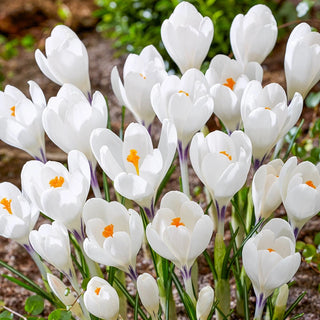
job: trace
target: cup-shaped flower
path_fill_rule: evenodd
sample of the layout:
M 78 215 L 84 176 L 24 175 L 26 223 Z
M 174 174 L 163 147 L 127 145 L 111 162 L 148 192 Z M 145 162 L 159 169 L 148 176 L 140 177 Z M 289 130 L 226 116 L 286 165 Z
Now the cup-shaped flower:
M 205 286 L 200 290 L 199 295 L 196 306 L 196 312 L 197 320 L 207 320 L 207 319 L 209 315 L 213 304 L 214 296 L 214 291 L 211 286 Z
M 124 206 L 117 202 L 108 202 L 102 199 L 94 198 L 87 201 L 83 209 L 83 217 L 86 227 L 87 237 L 84 242 L 84 249 L 87 255 L 93 260 L 97 262 L 108 266 L 112 266 L 124 271 L 135 281 L 137 277 L 136 270 L 136 257 L 141 246 L 144 234 L 144 232 L 142 220 L 138 213 L 131 209 L 127 210 Z
M 72 273 L 74 269 L 73 268 L 71 257 L 71 253 L 68 232 L 66 228 L 60 221 L 55 221 L 51 224 L 44 224 L 40 226 L 38 230 L 33 230 L 30 232 L 29 239 L 31 244 L 33 248 L 41 257 L 60 271 L 69 277 Z
M 27 201 L 18 188 L 14 185 L 8 182 L 0 183 L 0 235 L 6 238 L 12 239 L 18 242 L 23 245 L 29 245 L 29 233 L 33 228 L 37 220 L 39 215 L 39 211 Z
M 49 161 L 45 164 L 37 160 L 28 161 L 24 166 L 21 173 L 21 181 L 23 191 L 39 210 L 52 219 L 59 221 L 65 225 L 75 234 L 78 240 L 84 239 L 84 232 L 81 220 L 82 208 L 87 198 L 90 186 L 90 169 L 86 157 L 80 151 L 74 150 L 68 154 L 68 166 L 69 170 L 61 163 L 53 161 Z
M 94 277 L 88 282 L 87 289 L 84 294 L 84 303 L 89 312 L 95 316 L 104 320 L 115 320 L 118 318 L 119 310 L 119 298 L 117 293 L 115 289 L 105 280 L 98 277 Z
M 69 27 L 62 25 L 57 25 L 52 31 L 50 37 L 46 39 L 45 46 L 46 58 L 38 48 L 35 52 L 35 59 L 40 69 L 44 74 L 48 78 L 59 85 L 62 85 L 68 83 L 72 84 L 79 88 L 89 99 L 90 97 L 90 91 L 89 66 L 87 50 L 82 42 L 74 32 Z
M 280 172 L 279 181 L 282 200 L 288 216 L 289 221 L 296 237 L 305 223 L 320 211 L 320 165 L 316 166 L 308 161 L 304 161 L 298 164 L 296 157 L 291 157 L 283 166 Z
M 124 65 L 123 76 L 123 84 L 121 81 L 117 67 L 114 67 L 111 73 L 111 82 L 113 90 L 120 104 L 129 109 L 133 114 L 138 122 L 144 125 L 148 128 L 154 118 L 155 114 L 150 102 L 150 93 L 153 86 L 157 83 L 161 83 L 167 75 L 163 59 L 154 46 L 150 45 L 143 49 L 139 55 L 133 54 L 129 54 Z
M 140 275 L 139 276 L 137 280 L 137 289 L 142 303 L 145 308 L 150 315 L 152 319 L 157 319 L 157 318 L 159 307 L 160 298 L 159 297 L 159 287 L 158 289 L 157 281 L 148 273 L 144 273 Z
M 306 23 L 301 23 L 295 27 L 291 33 L 287 43 L 284 64 L 287 88 L 288 99 L 291 100 L 296 92 L 300 92 L 304 99 L 310 90 L 320 79 L 320 66 L 319 62 L 320 56 L 320 34 L 311 30 L 310 26 Z
M 252 185 L 252 197 L 255 211 L 256 221 L 262 218 L 268 218 L 278 207 L 282 201 L 280 192 L 279 179 L 280 171 L 283 165 L 283 161 L 280 159 L 276 159 L 266 164 L 261 166 L 256 172 L 253 178 Z
M 166 120 L 163 123 L 158 148 L 153 149 L 152 141 L 150 135 L 147 130 L 143 125 L 136 123 L 131 123 L 127 128 L 125 132 L 123 141 L 109 129 L 97 129 L 93 131 L 90 139 L 92 150 L 98 162 L 104 171 L 114 183 L 115 189 L 124 197 L 135 201 L 147 210 L 152 210 L 147 213 L 151 220 L 153 216 L 153 200 L 158 187 L 168 170 L 172 162 L 175 153 L 177 142 L 176 131 L 173 124 Z
M 256 62 L 250 62 L 244 66 L 241 62 L 230 58 L 228 56 L 219 54 L 217 55 L 211 60 L 209 68 L 205 75 L 206 78 L 210 87 L 210 93 L 214 101 L 214 109 L 213 111 L 217 117 L 221 120 L 229 132 L 240 128 L 241 120 L 240 104 L 243 92 L 250 80 L 256 80 L 262 82 L 263 72 L 261 65 Z
M 46 101 L 43 93 L 40 87 L 33 81 L 29 81 L 29 90 L 32 101 L 25 96 L 21 91 L 14 87 L 9 85 L 6 86 L 4 92 L 0 91 L 0 139 L 12 146 L 16 147 L 25 151 L 35 158 L 45 162 L 45 149 L 44 132 L 42 124 L 42 113 L 46 105 Z
M 181 72 L 182 73 L 191 68 L 195 68 L 200 69 L 201 65 L 207 54 L 213 38 L 214 29 L 212 21 L 209 17 L 203 17 L 192 4 L 184 1 L 177 5 L 177 6 L 169 18 L 164 21 L 161 27 L 161 35 L 162 41 L 166 49 L 170 56 L 178 66 Z
M 251 143 L 249 138 L 241 131 L 235 131 L 229 136 L 222 132 L 217 130 L 204 137 L 203 133 L 197 133 L 192 140 L 190 148 L 190 159 L 194 170 L 199 178 L 208 189 L 212 197 L 216 202 L 218 217 L 218 232 L 223 234 L 224 226 L 225 210 L 228 203 L 237 191 L 239 191 L 246 181 L 251 162 Z
M 161 84 L 156 84 L 151 91 L 151 100 L 152 106 L 158 118 L 162 122 L 166 119 L 170 119 L 175 125 L 179 142 L 179 149 L 181 144 L 183 150 L 187 147 L 193 135 L 203 127 L 212 114 L 213 110 L 213 101 L 209 93 L 209 87 L 206 79 L 202 72 L 196 69 L 190 69 L 180 79 L 176 76 L 172 75 L 167 77 Z
M 245 65 L 247 63 L 251 61 L 255 61 L 259 63 L 263 62 L 267 56 L 272 50 L 276 42 L 278 31 L 276 21 L 271 11 L 266 5 L 259 4 L 250 8 L 246 15 L 238 14 L 233 20 L 230 31 L 230 39 L 232 50 L 237 60 L 238 60 Z
M 278 83 L 272 83 L 262 88 L 261 82 L 255 81 L 251 81 L 244 91 L 241 103 L 241 115 L 245 132 L 249 137 L 252 143 L 252 153 L 255 161 L 255 165 L 258 166 L 262 163 L 265 157 L 282 137 L 292 128 L 299 118 L 302 111 L 303 103 L 302 96 L 298 93 L 295 94 L 289 106 L 287 106 L 287 100 L 285 91 Z
M 209 243 L 213 232 L 213 223 L 211 219 L 208 215 L 204 215 L 202 208 L 195 202 L 190 200 L 185 194 L 178 191 L 170 191 L 164 195 L 161 201 L 159 210 L 157 212 L 153 221 L 147 226 L 146 231 L 147 240 L 154 251 L 163 257 L 173 262 L 180 270 L 185 281 L 191 278 L 191 267 L 198 256 L 205 250 Z
M 244 246 L 242 255 L 244 268 L 251 281 L 257 298 L 255 319 L 260 319 L 266 300 L 273 292 L 277 288 L 291 280 L 299 267 L 301 259 L 300 254 L 295 252 L 295 238 L 290 226 L 285 220 L 276 218 L 269 221 L 258 234 L 247 241 Z

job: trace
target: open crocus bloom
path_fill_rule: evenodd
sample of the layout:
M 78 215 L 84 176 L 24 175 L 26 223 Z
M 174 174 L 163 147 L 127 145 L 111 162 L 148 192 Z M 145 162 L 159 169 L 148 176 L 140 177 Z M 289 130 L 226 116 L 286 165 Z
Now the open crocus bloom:
M 161 35 L 162 41 L 166 49 L 170 56 L 178 66 L 182 74 L 190 68 L 195 68 L 200 69 L 201 65 L 207 54 L 213 38 L 214 29 L 212 21 L 209 17 L 203 17 L 192 4 L 184 1 L 177 5 L 170 17 L 164 21 L 161 27 Z
M 283 165 L 283 161 L 280 159 L 276 159 L 266 164 L 261 166 L 256 172 L 253 178 L 252 185 L 252 197 L 255 211 L 256 221 L 262 218 L 268 218 L 278 207 L 282 201 L 280 192 L 279 179 L 280 171 Z
M 21 173 L 21 180 L 23 192 L 26 194 L 38 209 L 52 219 L 60 221 L 64 224 L 74 233 L 78 240 L 84 239 L 84 232 L 81 217 L 82 209 L 88 194 L 90 186 L 90 169 L 86 158 L 80 151 L 74 150 L 68 154 L 68 163 L 69 171 L 65 166 L 58 162 L 53 161 L 49 161 L 45 164 L 35 160 L 27 162 L 24 166 Z
M 241 114 L 245 133 L 248 135 L 252 143 L 252 152 L 256 168 L 262 163 L 265 157 L 282 137 L 292 128 L 299 118 L 302 111 L 303 103 L 302 96 L 297 92 L 288 107 L 287 100 L 285 91 L 278 83 L 272 83 L 262 88 L 261 82 L 255 81 L 251 81 L 244 91 L 241 103 Z
M 84 242 L 84 249 L 87 255 L 93 260 L 108 266 L 113 266 L 122 270 L 128 274 L 135 282 L 137 278 L 136 269 L 136 257 L 141 246 L 144 234 L 144 232 L 142 220 L 138 213 L 131 209 L 127 210 L 124 206 L 117 202 L 108 202 L 102 199 L 94 198 L 87 201 L 83 210 L 83 217 L 86 227 L 87 237 Z
M 133 114 L 138 122 L 145 125 L 147 129 L 154 119 L 155 114 L 152 108 L 150 98 L 150 93 L 153 86 L 157 83 L 161 83 L 167 75 L 163 59 L 154 46 L 150 45 L 143 49 L 139 55 L 133 54 L 129 54 L 124 65 L 123 76 L 123 84 L 122 84 L 117 67 L 114 67 L 111 73 L 111 82 L 113 90 L 121 105 L 127 107 Z
M 209 68 L 205 75 L 206 78 L 210 87 L 210 93 L 214 101 L 214 109 L 213 111 L 216 115 L 223 123 L 229 132 L 240 128 L 241 118 L 240 105 L 243 92 L 250 80 L 256 80 L 262 82 L 263 72 L 261 65 L 256 62 L 250 62 L 244 66 L 241 62 L 230 58 L 228 56 L 219 54 L 217 55 L 211 60 Z
M 24 246 L 28 246 L 29 242 L 29 233 L 33 228 L 37 220 L 39 215 L 39 211 L 27 201 L 18 188 L 12 184 L 8 182 L 0 183 L 0 235 L 6 238 L 12 239 L 18 242 Z
M 299 232 L 305 223 L 320 211 L 320 165 L 316 166 L 309 161 L 305 161 L 298 164 L 296 157 L 291 157 L 283 166 L 280 172 L 279 181 L 282 200 L 288 216 L 289 221 L 296 237 L 297 237 Z
M 153 202 L 155 194 L 162 180 L 166 174 L 172 162 L 175 153 L 177 141 L 176 131 L 173 124 L 166 120 L 163 123 L 158 148 L 153 149 L 152 140 L 147 130 L 142 124 L 132 123 L 126 128 L 123 141 L 109 129 L 98 129 L 94 130 L 91 136 L 91 144 L 92 150 L 98 162 L 104 171 L 114 182 L 115 189 L 124 197 L 135 201 L 147 211 L 150 220 L 153 218 Z
M 4 92 L 0 91 L 0 139 L 6 143 L 25 151 L 35 158 L 44 162 L 46 161 L 45 154 L 44 130 L 42 124 L 42 113 L 46 105 L 46 101 L 43 93 L 40 87 L 33 81 L 28 81 L 29 89 L 32 101 L 25 96 L 21 91 L 14 87 L 9 85 L 6 86 Z
M 242 255 L 244 268 L 253 285 L 254 290 L 257 298 L 255 319 L 260 319 L 266 300 L 273 292 L 277 288 L 290 281 L 298 269 L 300 265 L 301 258 L 299 253 L 295 253 L 295 238 L 290 226 L 285 220 L 276 218 L 268 222 L 258 234 L 247 241 L 244 246 Z
M 255 61 L 259 63 L 263 62 L 267 56 L 272 51 L 277 39 L 278 30 L 276 21 L 271 11 L 266 5 L 259 4 L 250 8 L 246 15 L 238 14 L 233 20 L 230 31 L 230 39 L 232 50 L 237 60 L 244 64 L 244 65 L 251 61 Z
M 288 40 L 286 50 L 284 62 L 285 72 L 287 87 L 288 98 L 290 101 L 293 97 L 295 92 L 300 92 L 304 99 L 310 90 L 320 79 L 320 66 L 319 62 L 320 56 L 320 34 L 317 32 L 312 32 L 310 26 L 306 23 L 301 23 L 293 29 Z
M 45 46 L 46 58 L 38 48 L 35 52 L 35 58 L 39 67 L 46 77 L 59 85 L 62 85 L 68 83 L 72 84 L 79 88 L 89 99 L 90 97 L 90 90 L 89 67 L 87 50 L 84 45 L 78 37 L 69 27 L 62 25 L 57 25 L 52 31 L 50 37 L 46 39 Z

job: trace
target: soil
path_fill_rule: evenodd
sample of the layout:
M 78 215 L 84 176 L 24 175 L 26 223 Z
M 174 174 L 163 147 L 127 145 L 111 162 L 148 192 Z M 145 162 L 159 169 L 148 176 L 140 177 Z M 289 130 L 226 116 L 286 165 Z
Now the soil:
M 113 66 L 122 67 L 125 57 L 115 58 L 111 40 L 104 38 L 95 31 L 96 20 L 90 14 L 95 7 L 92 1 L 85 1 L 70 0 L 62 2 L 70 9 L 72 14 L 67 22 L 78 34 L 88 49 L 90 65 L 91 83 L 93 90 L 98 90 L 108 97 L 112 127 L 114 131 L 119 132 L 121 110 L 112 92 L 110 84 L 110 74 Z M 9 37 L 20 37 L 27 34 L 32 34 L 36 40 L 36 47 L 43 50 L 45 38 L 49 35 L 53 26 L 60 22 L 57 12 L 57 2 L 49 0 L 31 0 L 27 1 L 19 0 L 0 0 L 0 32 Z M 41 72 L 36 64 L 34 57 L 34 51 L 30 51 L 20 48 L 18 56 L 6 61 L 1 58 L 2 71 L 6 76 L 5 83 L 15 86 L 28 95 L 28 88 L 27 81 L 32 79 L 37 82 L 44 91 L 47 99 L 56 95 L 59 87 L 46 78 Z M 302 262 L 299 270 L 293 279 L 294 283 L 290 290 L 289 305 L 303 292 L 306 291 L 306 295 L 294 311 L 294 315 L 304 313 L 302 318 L 308 320 L 320 319 L 320 295 L 318 288 L 320 281 L 319 271 L 306 262 Z M 0 238 L 0 259 L 10 264 L 42 286 L 42 282 L 33 262 L 26 251 L 15 242 L 2 238 Z M 20 187 L 20 174 L 22 166 L 32 158 L 24 152 L 0 142 L 0 181 L 9 181 Z M 26 290 L 21 288 L 0 276 L 0 300 L 4 301 L 6 306 L 24 315 L 24 301 L 31 294 Z M 264 83 L 277 82 L 285 87 L 283 64 L 285 42 L 281 42 L 264 64 Z M 316 233 L 320 231 L 320 220 L 318 215 L 307 223 L 299 237 L 299 239 L 311 244 Z M 47 139 L 47 159 L 64 162 L 67 155 Z M 207 284 L 213 284 L 209 269 L 203 257 L 199 259 L 200 288 Z M 139 274 L 146 271 L 152 272 L 151 261 L 140 253 L 138 257 L 137 267 Z M 311 109 L 305 109 L 303 116 L 305 120 L 304 130 L 306 130 L 312 118 L 319 115 L 312 114 Z M 177 183 L 179 173 L 177 169 L 165 191 L 179 188 Z M 200 183 L 191 168 L 189 168 L 191 179 L 191 191 Z M 175 291 L 179 319 L 187 319 L 183 314 L 183 307 Z M 232 281 L 232 307 L 235 307 L 235 286 Z M 126 117 L 126 124 L 133 122 L 133 117 L 127 112 Z M 211 129 L 216 128 L 218 121 L 212 120 L 210 124 Z M 0 268 L 0 273 L 11 275 L 6 269 Z M 155 134 L 159 134 L 159 124 L 153 128 Z M 50 306 L 46 305 L 45 316 L 50 310 Z M 284 210 L 280 209 L 277 214 L 284 215 Z M 254 307 L 254 297 L 250 306 Z M 202 200 L 198 196 L 197 200 Z M 46 221 L 42 219 L 40 223 Z M 210 249 L 212 253 L 212 243 Z

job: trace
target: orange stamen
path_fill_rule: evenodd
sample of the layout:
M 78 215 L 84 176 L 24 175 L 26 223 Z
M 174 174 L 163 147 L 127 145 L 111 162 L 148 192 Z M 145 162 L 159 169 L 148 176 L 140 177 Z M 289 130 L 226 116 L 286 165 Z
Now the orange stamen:
M 179 221 L 182 219 L 179 217 L 175 217 L 177 218 L 173 218 L 171 224 L 172 225 L 176 226 L 177 227 L 181 226 L 185 226 L 185 224 Z
M 232 79 L 234 78 L 227 78 L 226 81 L 227 82 L 222 85 L 229 87 L 232 91 L 233 89 L 233 88 L 236 82 Z
M 0 204 L 4 205 L 3 206 L 3 209 L 7 210 L 9 214 L 13 214 L 12 213 L 11 205 L 12 199 L 7 200 L 7 198 L 3 198 L 0 202 Z
M 137 154 L 137 150 L 133 149 L 132 150 L 131 148 L 130 153 L 127 157 L 127 161 L 133 164 L 136 170 L 137 174 L 138 176 L 139 174 L 139 168 L 138 163 L 140 158 Z
M 57 175 L 56 177 L 50 180 L 49 182 L 50 186 L 55 188 L 60 187 L 62 186 L 64 182 L 64 178 L 60 176 L 58 177 Z
M 316 187 L 311 180 L 309 180 L 305 182 L 307 185 L 315 189 L 316 189 Z
M 9 109 L 12 111 L 11 116 L 15 117 L 15 106 L 14 106 Z
M 102 231 L 102 235 L 106 238 L 111 237 L 113 237 L 114 230 L 114 226 L 115 225 L 112 224 L 108 225 L 105 227 L 103 233 Z
M 146 77 L 141 73 L 138 74 L 144 79 L 146 79 Z
M 275 252 L 275 250 L 271 248 L 266 249 L 271 253 L 271 252 Z
M 95 289 L 96 296 L 97 295 L 99 295 L 101 288 L 102 287 L 99 287 Z
M 267 110 L 271 110 L 271 108 L 267 107 L 264 108 Z
M 225 151 L 220 151 L 220 153 L 226 156 L 227 156 L 230 161 L 232 160 L 232 156 L 230 155 Z
M 186 95 L 187 96 L 188 96 L 190 95 L 186 92 L 182 90 L 181 90 L 177 93 L 182 93 Z

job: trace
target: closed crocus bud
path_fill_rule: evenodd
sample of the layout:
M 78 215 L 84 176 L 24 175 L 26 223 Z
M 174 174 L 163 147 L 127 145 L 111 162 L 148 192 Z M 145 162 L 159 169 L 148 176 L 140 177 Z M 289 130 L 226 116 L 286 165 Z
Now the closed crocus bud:
M 239 60 L 244 65 L 251 61 L 255 61 L 259 63 L 263 62 L 267 56 L 272 50 L 276 42 L 278 31 L 276 21 L 271 11 L 267 6 L 260 4 L 251 7 L 246 15 L 238 14 L 233 20 L 230 31 L 230 39 L 232 50 L 237 60 Z
M 285 136 L 298 120 L 302 112 L 303 102 L 302 96 L 297 92 L 288 107 L 286 94 L 283 88 L 278 83 L 272 83 L 262 88 L 261 82 L 255 81 L 251 81 L 244 91 L 241 103 L 241 115 L 245 132 L 249 137 L 252 143 L 252 152 L 256 169 L 260 166 L 266 156 L 281 138 Z
M 74 150 L 68 154 L 68 166 L 69 170 L 61 163 L 53 161 L 49 161 L 45 164 L 35 160 L 27 162 L 24 166 L 21 173 L 21 181 L 23 191 L 39 210 L 52 219 L 59 221 L 68 227 L 68 229 L 75 234 L 77 240 L 83 240 L 85 236 L 81 220 L 82 208 L 87 198 L 90 186 L 90 169 L 86 157 L 80 151 Z
M 279 179 L 280 171 L 283 165 L 283 161 L 280 159 L 276 159 L 266 164 L 261 166 L 256 172 L 253 178 L 252 187 L 252 197 L 255 211 L 256 221 L 262 218 L 267 219 L 278 207 L 282 201 L 280 192 Z
M 218 233 L 224 234 L 224 222 L 226 206 L 235 193 L 239 191 L 246 181 L 251 164 L 251 143 L 249 138 L 241 131 L 234 131 L 230 136 L 217 130 L 204 137 L 203 133 L 197 133 L 192 140 L 190 147 L 190 157 L 191 163 L 197 175 L 209 191 L 212 198 L 216 201 L 216 205 L 218 214 L 217 220 L 218 226 Z
M 38 48 L 35 52 L 35 58 L 39 67 L 46 77 L 59 85 L 62 85 L 68 83 L 72 84 L 79 88 L 89 99 L 90 97 L 90 87 L 88 55 L 85 46 L 74 32 L 69 27 L 62 25 L 57 25 L 52 31 L 50 37 L 46 39 L 45 46 L 46 58 Z
M 149 220 L 154 217 L 153 204 L 158 187 L 166 174 L 173 160 L 177 143 L 177 137 L 174 125 L 167 120 L 165 120 L 162 126 L 161 134 L 158 148 L 153 148 L 151 137 L 147 130 L 143 125 L 135 123 L 130 123 L 125 132 L 123 141 L 109 129 L 98 129 L 94 130 L 91 136 L 91 144 L 92 150 L 98 162 L 104 171 L 114 183 L 115 190 L 126 198 L 133 200 L 146 210 Z
M 216 55 L 211 61 L 209 68 L 205 75 L 206 78 L 210 87 L 210 93 L 214 101 L 214 109 L 213 111 L 217 117 L 221 120 L 229 132 L 240 128 L 241 120 L 240 104 L 243 92 L 250 80 L 256 80 L 260 82 L 262 81 L 263 71 L 261 65 L 256 62 L 250 62 L 244 66 L 241 62 L 230 58 L 225 55 Z
M 320 211 L 320 164 L 316 166 L 309 161 L 305 161 L 298 164 L 296 157 L 291 157 L 283 166 L 280 172 L 279 181 L 282 200 L 288 216 L 289 221 L 296 237 L 297 237 L 299 232 L 305 223 Z
M 45 154 L 44 130 L 42 124 L 42 113 L 46 105 L 46 101 L 43 93 L 40 87 L 33 81 L 29 81 L 29 89 L 32 101 L 25 96 L 21 91 L 14 87 L 9 85 L 6 86 L 4 92 L 0 91 L 0 139 L 12 146 L 16 147 L 25 151 L 35 158 L 44 162 L 46 161 Z
M 83 217 L 86 227 L 87 237 L 84 242 L 84 249 L 87 255 L 93 260 L 97 262 L 108 266 L 112 266 L 122 270 L 128 274 L 135 282 L 137 278 L 136 269 L 136 257 L 141 247 L 144 233 L 142 220 L 138 213 L 131 209 L 127 210 L 124 206 L 117 202 L 110 202 L 100 199 L 94 198 L 87 201 L 83 209 Z
M 164 21 L 161 27 L 161 35 L 162 41 L 166 49 L 170 56 L 178 66 L 181 72 L 182 73 L 191 68 L 195 68 L 200 69 L 201 65 L 207 54 L 213 38 L 214 29 L 212 21 L 209 17 L 203 17 L 192 4 L 184 1 L 177 5 L 177 6 L 169 18 Z
M 276 319 L 283 320 L 286 309 L 289 293 L 289 289 L 287 284 L 285 284 L 280 287 L 278 295 L 276 299 L 274 313 L 273 319 Z
M 317 32 L 313 32 L 307 23 L 301 23 L 295 27 L 291 33 L 287 43 L 284 62 L 288 99 L 291 100 L 294 96 L 295 92 L 299 92 L 304 99 L 310 90 L 320 79 L 320 66 L 319 62 L 320 56 L 320 34 Z
M 206 286 L 199 291 L 199 295 L 196 306 L 196 312 L 197 320 L 207 320 L 207 319 L 209 315 L 213 304 L 214 296 L 214 291 L 211 286 Z
M 154 118 L 155 114 L 151 105 L 150 94 L 152 87 L 157 83 L 161 83 L 167 75 L 163 59 L 154 46 L 150 45 L 143 49 L 139 55 L 133 54 L 129 54 L 124 65 L 123 76 L 123 84 L 121 81 L 117 67 L 114 67 L 111 73 L 111 82 L 113 90 L 120 103 L 131 111 L 138 122 L 142 124 L 148 128 Z
M 298 269 L 300 265 L 301 258 L 299 253 L 295 253 L 295 238 L 290 226 L 285 220 L 276 218 L 269 221 L 258 234 L 247 241 L 244 246 L 242 255 L 244 268 L 253 285 L 256 297 L 256 306 L 255 319 L 261 319 L 261 317 L 266 300 L 273 292 L 277 288 L 290 281 Z
M 137 280 L 137 289 L 142 303 L 145 308 L 150 315 L 152 319 L 157 319 L 157 316 L 159 308 L 159 291 L 158 286 L 156 281 L 151 275 L 147 273 L 140 274 Z
M 88 282 L 87 289 L 84 294 L 84 303 L 88 311 L 93 315 L 104 320 L 115 320 L 118 318 L 119 310 L 119 298 L 117 293 L 115 289 L 105 280 L 98 277 L 94 277 Z

